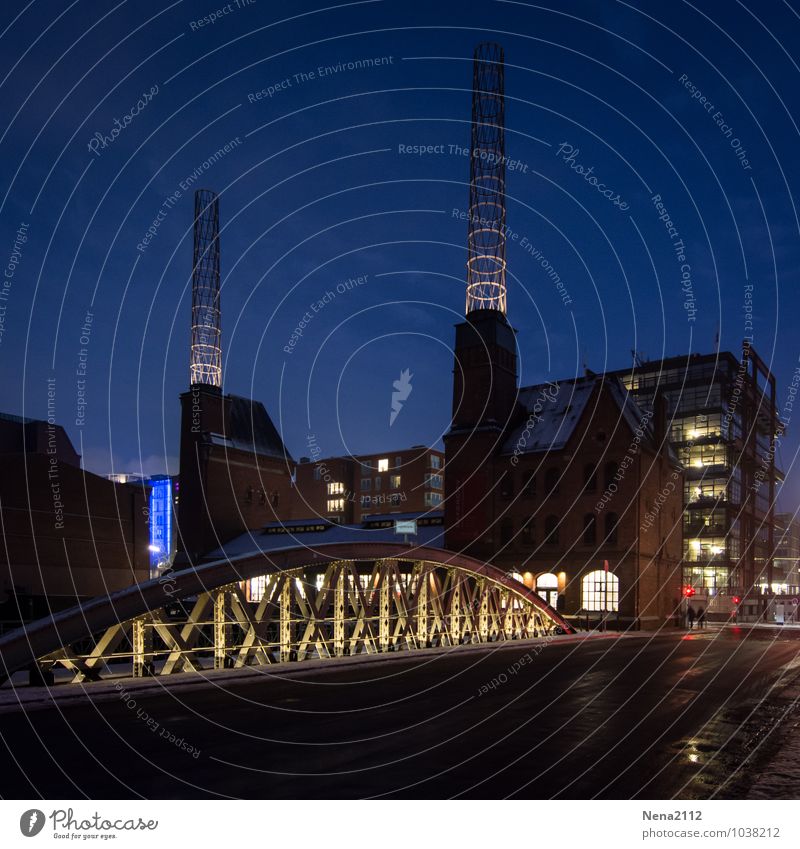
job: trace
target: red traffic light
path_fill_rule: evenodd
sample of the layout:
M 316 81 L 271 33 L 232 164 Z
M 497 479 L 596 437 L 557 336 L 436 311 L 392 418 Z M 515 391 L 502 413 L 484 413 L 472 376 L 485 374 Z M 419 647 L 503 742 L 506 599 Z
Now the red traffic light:
M 738 605 L 740 603 L 741 599 L 739 596 L 734 596 L 733 595 L 732 600 L 733 603 Z
M 683 591 L 685 597 L 690 597 L 695 595 L 695 589 L 691 586 L 685 586 Z

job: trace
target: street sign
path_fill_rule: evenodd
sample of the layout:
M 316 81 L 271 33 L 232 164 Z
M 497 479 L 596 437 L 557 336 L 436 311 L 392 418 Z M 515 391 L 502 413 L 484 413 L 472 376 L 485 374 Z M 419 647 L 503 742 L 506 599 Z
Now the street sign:
M 416 520 L 397 520 L 395 523 L 395 533 L 399 535 L 417 535 L 417 525 Z

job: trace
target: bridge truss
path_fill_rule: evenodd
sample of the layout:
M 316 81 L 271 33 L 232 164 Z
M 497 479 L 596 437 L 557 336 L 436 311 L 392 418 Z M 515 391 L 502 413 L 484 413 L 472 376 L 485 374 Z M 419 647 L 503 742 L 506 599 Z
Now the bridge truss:
M 161 582 L 149 581 L 139 613 L 124 620 L 116 615 L 109 625 L 70 643 L 57 636 L 55 650 L 40 653 L 32 650 L 39 668 L 46 672 L 60 666 L 72 671 L 71 683 L 94 681 L 110 675 L 163 676 L 181 672 L 232 668 L 357 655 L 542 637 L 571 627 L 529 589 L 493 567 L 453 555 L 455 562 L 387 557 L 374 559 L 338 558 L 318 563 L 254 574 L 259 561 L 243 570 L 216 568 L 208 577 L 221 583 L 187 595 L 185 589 L 206 567 L 175 574 L 170 580 L 177 589 L 170 593 Z M 236 572 L 250 572 L 243 580 Z M 237 580 L 224 580 L 236 573 Z

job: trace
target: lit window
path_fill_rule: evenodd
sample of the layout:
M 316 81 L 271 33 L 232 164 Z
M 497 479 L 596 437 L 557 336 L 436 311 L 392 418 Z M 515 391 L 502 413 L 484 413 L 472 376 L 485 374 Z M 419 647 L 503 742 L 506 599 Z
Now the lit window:
M 389 462 L 388 458 L 383 458 L 378 460 L 378 472 L 384 472 L 388 471 L 389 467 Z
M 596 570 L 582 577 L 582 609 L 591 612 L 616 612 L 619 608 L 619 579 L 615 574 L 601 570 Z
M 328 495 L 338 495 L 344 493 L 344 484 L 341 482 L 334 482 L 327 485 L 327 491 Z
M 260 602 L 263 598 L 266 591 L 266 575 L 250 578 L 247 584 L 247 600 L 253 602 Z
M 392 489 L 399 489 L 401 485 L 401 475 L 392 475 L 390 479 L 390 485 Z
M 344 511 L 344 498 L 339 498 L 337 499 L 329 499 L 327 502 L 327 511 L 330 513 L 339 513 Z
M 537 577 L 536 582 L 536 593 L 548 604 L 553 608 L 557 608 L 558 600 L 558 577 L 552 573 L 545 573 Z

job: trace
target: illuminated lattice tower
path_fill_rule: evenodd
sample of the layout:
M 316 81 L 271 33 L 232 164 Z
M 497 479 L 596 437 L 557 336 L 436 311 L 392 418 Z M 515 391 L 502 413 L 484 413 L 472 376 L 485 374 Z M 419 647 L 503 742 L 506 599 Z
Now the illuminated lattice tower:
M 220 271 L 219 226 L 219 211 L 218 196 L 212 190 L 200 189 L 195 194 L 194 243 L 192 293 L 192 322 L 190 380 L 192 385 L 202 384 L 221 387 Z
M 506 313 L 505 246 L 505 157 L 504 134 L 504 52 L 500 45 L 484 41 L 476 47 L 474 53 L 470 164 L 470 186 L 466 313 L 489 308 Z

